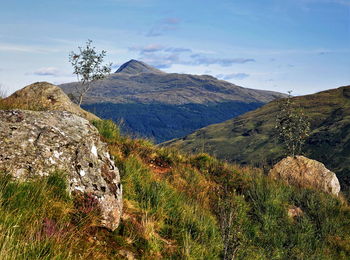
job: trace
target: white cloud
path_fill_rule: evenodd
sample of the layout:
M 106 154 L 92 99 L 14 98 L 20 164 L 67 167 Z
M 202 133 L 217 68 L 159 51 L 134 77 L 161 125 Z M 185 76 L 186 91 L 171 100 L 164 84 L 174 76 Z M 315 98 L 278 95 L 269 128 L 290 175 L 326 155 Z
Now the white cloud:
M 59 51 L 57 49 L 44 47 L 39 46 L 23 45 L 12 44 L 0 43 L 0 51 L 13 52 L 17 52 L 36 53 L 46 53 Z
M 241 57 L 237 58 L 223 58 L 199 52 L 194 53 L 192 49 L 188 48 L 180 47 L 171 47 L 165 46 L 158 44 L 152 44 L 142 47 L 133 47 L 129 48 L 130 51 L 134 51 L 138 52 L 139 59 L 144 62 L 161 69 L 169 68 L 173 65 L 178 64 L 194 66 L 201 66 L 218 65 L 224 67 L 229 67 L 235 64 L 243 64 L 253 62 L 256 60 L 252 58 L 245 58 Z
M 229 74 L 220 74 L 216 75 L 217 78 L 225 80 L 238 79 L 238 80 L 243 79 L 244 79 L 250 76 L 249 74 L 245 73 L 233 73 Z
M 156 52 L 164 50 L 165 47 L 163 45 L 155 44 L 151 44 L 149 45 L 141 47 L 139 46 L 130 47 L 129 50 L 132 51 L 139 51 L 141 53 L 149 53 Z
M 31 74 L 39 76 L 53 76 L 55 77 L 65 75 L 60 70 L 54 67 L 46 67 L 38 69 L 32 73 Z

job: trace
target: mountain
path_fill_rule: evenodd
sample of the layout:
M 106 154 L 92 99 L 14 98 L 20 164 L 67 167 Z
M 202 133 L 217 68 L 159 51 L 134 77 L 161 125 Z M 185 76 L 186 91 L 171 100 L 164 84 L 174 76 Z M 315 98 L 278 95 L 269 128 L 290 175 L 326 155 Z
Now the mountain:
M 199 128 L 215 123 L 222 122 L 228 119 L 257 108 L 270 101 L 283 96 L 282 93 L 244 88 L 208 75 L 194 75 L 162 72 L 140 61 L 132 60 L 122 65 L 115 73 L 109 75 L 106 79 L 93 83 L 94 87 L 87 95 L 82 106 L 85 109 L 94 113 L 103 118 L 112 119 L 116 122 L 123 121 L 123 129 L 130 133 L 152 138 L 157 142 L 161 142 L 186 135 Z M 67 94 L 74 93 L 74 89 L 78 82 L 59 85 Z
M 276 117 L 278 110 L 278 101 L 273 101 L 260 108 L 219 124 L 210 125 L 180 139 L 173 140 L 163 144 L 165 145 L 190 152 L 204 151 L 231 162 L 264 166 L 273 164 L 283 157 L 284 153 L 280 143 L 277 142 L 276 133 L 274 129 Z M 311 127 L 312 131 L 306 142 L 304 151 L 307 156 L 322 162 L 329 168 L 335 172 L 340 180 L 343 189 L 347 189 L 350 185 L 350 85 L 325 91 L 310 95 L 302 96 L 293 98 L 295 104 L 301 107 L 311 123 Z

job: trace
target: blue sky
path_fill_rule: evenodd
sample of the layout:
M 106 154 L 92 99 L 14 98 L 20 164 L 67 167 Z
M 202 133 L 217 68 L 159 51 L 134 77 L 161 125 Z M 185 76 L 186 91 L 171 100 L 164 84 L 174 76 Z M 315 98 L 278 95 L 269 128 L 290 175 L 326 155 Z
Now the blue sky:
M 107 50 L 106 62 L 114 62 L 114 70 L 123 63 L 131 59 L 138 59 L 157 67 L 167 72 L 174 72 L 196 74 L 209 74 L 245 87 L 286 92 L 292 89 L 294 94 L 306 94 L 350 84 L 350 0 L 179 0 L 175 1 L 159 0 L 64 0 L 57 1 L 30 0 L 0 0 L 0 84 L 9 94 L 16 90 L 36 81 L 47 81 L 57 84 L 75 80 L 68 59 L 69 52 L 84 44 L 90 38 L 98 50 Z

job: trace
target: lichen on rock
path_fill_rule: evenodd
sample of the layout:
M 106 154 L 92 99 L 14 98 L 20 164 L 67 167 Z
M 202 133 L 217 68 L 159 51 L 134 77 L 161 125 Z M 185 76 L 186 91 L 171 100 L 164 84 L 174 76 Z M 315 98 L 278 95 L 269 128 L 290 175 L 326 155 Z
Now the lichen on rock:
M 119 172 L 110 156 L 106 145 L 100 140 L 100 136 L 96 128 L 85 119 L 69 112 L 61 111 L 39 111 L 9 110 L 0 112 L 0 171 L 7 172 L 19 180 L 26 180 L 36 176 L 46 176 L 55 171 L 60 170 L 67 174 L 70 192 L 81 192 L 90 194 L 98 200 L 101 211 L 101 225 L 112 230 L 117 229 L 122 213 L 122 189 Z

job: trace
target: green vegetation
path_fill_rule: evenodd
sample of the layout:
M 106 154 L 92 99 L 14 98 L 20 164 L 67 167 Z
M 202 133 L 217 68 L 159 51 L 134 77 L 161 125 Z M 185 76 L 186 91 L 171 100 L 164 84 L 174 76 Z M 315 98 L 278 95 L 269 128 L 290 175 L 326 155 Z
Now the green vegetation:
M 233 178 L 225 182 L 226 190 L 231 191 L 224 194 L 231 196 L 223 198 L 224 202 L 233 207 L 232 214 L 231 238 L 227 241 L 232 245 L 231 253 L 239 259 L 348 259 L 350 255 L 349 241 L 350 214 L 349 207 L 337 199 L 322 193 L 310 190 L 298 189 L 268 179 L 262 175 L 253 176 L 236 174 Z M 302 208 L 302 213 L 294 217 L 288 216 L 288 210 L 292 207 L 298 207 Z M 227 210 L 227 204 L 223 208 Z M 223 213 L 221 209 L 219 216 Z
M 287 98 L 279 101 L 279 111 L 277 115 L 276 122 L 276 129 L 279 135 L 280 140 L 285 147 L 287 156 L 293 156 L 298 155 L 302 152 L 302 148 L 304 144 L 306 139 L 310 133 L 310 123 L 305 116 L 301 108 L 295 107 L 293 100 L 290 94 L 291 90 Z
M 201 129 L 183 138 L 163 144 L 176 149 L 191 153 L 206 152 L 218 158 L 243 165 L 250 165 L 268 168 L 284 157 L 285 153 L 283 148 L 283 144 L 278 141 L 278 133 L 275 128 L 276 122 L 276 118 L 279 112 L 279 101 L 274 101 L 254 111 L 249 112 L 243 115 L 220 124 L 212 125 Z M 304 145 L 303 152 L 306 156 L 324 163 L 327 168 L 335 172 L 341 184 L 341 189 L 350 196 L 350 86 L 346 86 L 310 95 L 291 98 L 296 107 L 302 107 L 304 113 L 311 125 L 310 135 L 306 140 Z
M 113 121 L 109 120 L 97 120 L 92 122 L 92 124 L 98 129 L 100 134 L 105 138 L 105 140 L 110 142 L 117 139 L 120 139 L 120 131 L 119 129 Z
M 8 175 L 0 172 L 0 259 L 81 259 L 100 256 L 99 248 L 88 241 L 93 224 L 97 219 L 93 211 L 81 218 L 78 225 L 74 224 L 74 219 L 80 214 L 74 205 L 80 199 L 68 196 L 64 175 L 61 173 L 53 173 L 48 178 L 34 179 L 31 181 L 20 183 L 14 180 Z
M 119 233 L 120 238 L 134 253 L 147 258 L 157 257 L 185 259 L 213 259 L 225 257 L 224 249 L 228 252 L 225 259 L 229 259 L 233 255 L 239 259 L 346 259 L 350 257 L 350 209 L 347 202 L 323 193 L 307 189 L 298 189 L 267 178 L 259 169 L 247 167 L 243 168 L 222 162 L 206 154 L 187 156 L 171 149 L 154 147 L 150 142 L 123 138 L 110 143 L 110 147 L 118 162 L 124 184 L 125 209 L 127 217 L 122 222 Z M 290 208 L 301 208 L 301 213 L 296 216 L 288 216 Z M 140 231 L 132 224 L 138 217 L 141 222 Z M 229 230 L 226 230 L 229 217 L 232 221 Z M 131 238 L 138 243 L 127 243 Z M 143 240 L 146 244 L 140 245 Z
M 36 179 L 25 183 L 17 183 L 5 174 L 0 174 L 0 259 L 125 259 L 128 254 L 140 259 L 232 259 L 232 255 L 239 259 L 350 259 L 350 209 L 347 202 L 327 194 L 307 189 L 300 189 L 269 179 L 257 168 L 235 166 L 218 160 L 208 154 L 186 155 L 172 149 L 155 147 L 150 141 L 120 136 L 118 128 L 110 121 L 94 123 L 106 141 L 120 171 L 123 184 L 124 210 L 119 228 L 113 232 L 97 227 L 98 209 L 86 210 L 86 202 L 90 201 L 89 194 L 69 196 L 66 192 L 66 186 L 63 174 L 57 173 L 43 180 Z M 298 214 L 290 215 L 289 210 L 299 208 Z

